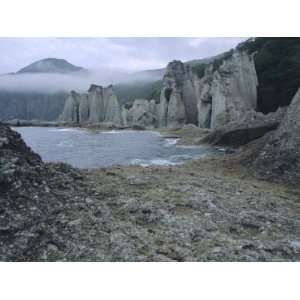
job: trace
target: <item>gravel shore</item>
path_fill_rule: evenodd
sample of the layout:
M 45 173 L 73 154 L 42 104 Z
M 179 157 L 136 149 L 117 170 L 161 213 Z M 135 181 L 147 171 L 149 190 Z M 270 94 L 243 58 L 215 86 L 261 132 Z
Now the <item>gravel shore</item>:
M 6 139 L 1 151 L 10 155 L 8 160 L 1 160 L 0 169 L 15 176 L 0 178 L 1 193 L 0 200 L 2 209 L 0 213 L 0 259 L 8 261 L 179 261 L 300 261 L 300 188 L 261 180 L 252 176 L 247 167 L 240 163 L 241 155 L 231 154 L 222 157 L 190 161 L 182 165 L 159 167 L 119 166 L 94 170 L 78 170 L 63 164 L 45 164 L 33 153 L 25 147 L 17 133 L 12 138 Z M 10 134 L 7 129 L 3 134 Z

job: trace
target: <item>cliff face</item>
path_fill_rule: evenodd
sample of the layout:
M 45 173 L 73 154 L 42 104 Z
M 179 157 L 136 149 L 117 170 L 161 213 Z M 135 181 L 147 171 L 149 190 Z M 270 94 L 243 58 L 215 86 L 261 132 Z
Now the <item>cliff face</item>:
M 112 86 L 104 87 L 95 85 L 91 85 L 89 89 L 87 94 L 79 94 L 73 91 L 70 94 L 66 100 L 64 108 L 59 118 L 62 121 L 73 123 L 90 123 L 111 122 L 118 125 L 122 123 L 121 113 L 121 109 L 117 98 L 112 89 Z
M 158 108 L 158 127 L 179 127 L 185 123 L 190 123 L 197 124 L 197 101 L 192 80 L 190 77 L 189 67 L 184 65 L 181 61 L 172 61 L 167 67 L 163 80 L 163 85 L 160 97 L 160 104 Z
M 160 94 L 160 101 L 157 105 L 155 100 L 139 99 L 134 100 L 132 107 L 128 109 L 124 106 L 120 107 L 119 102 L 111 86 L 105 87 L 92 85 L 86 94 L 78 94 L 72 91 L 67 99 L 60 120 L 75 123 L 94 123 L 109 122 L 118 125 L 147 128 L 160 127 L 178 128 L 186 124 L 193 124 L 203 128 L 217 129 L 231 122 L 235 122 L 241 119 L 247 111 L 256 110 L 256 101 L 257 97 L 256 90 L 258 83 L 253 58 L 245 52 L 236 50 L 218 61 L 214 61 L 204 66 L 202 74 L 195 72 L 190 66 L 178 61 L 173 61 L 167 66 Z
M 203 66 L 203 74 L 199 75 L 186 65 L 179 61 L 173 61 L 168 66 L 163 81 L 163 87 L 161 92 L 160 103 L 158 107 L 158 127 L 179 127 L 186 123 L 191 123 L 204 128 L 217 128 L 242 117 L 245 112 L 256 108 L 257 95 L 256 91 L 258 83 L 253 58 L 245 52 L 234 50 L 231 54 L 217 62 L 216 61 Z
M 232 121 L 239 120 L 244 114 L 246 112 L 252 109 L 256 109 L 257 103 L 257 93 L 256 91 L 258 83 L 253 58 L 244 52 L 237 51 L 233 53 L 231 58 L 223 61 L 222 65 L 214 73 L 211 88 L 212 109 L 211 114 L 211 121 L 210 128 L 216 128 L 221 127 L 227 123 Z
M 258 111 L 265 113 L 274 112 L 280 107 L 289 105 L 293 97 L 297 91 L 300 85 L 300 38 L 296 37 L 282 38 L 284 37 L 261 37 L 259 38 L 252 38 L 239 45 L 238 48 L 248 52 L 250 54 L 255 53 L 254 60 L 259 83 L 258 89 L 257 106 Z
M 48 93 L 11 92 L 7 91 L 0 91 L 0 120 L 5 121 L 14 119 L 31 120 L 35 119 L 47 121 L 53 121 L 57 119 L 63 109 L 67 93 L 63 92 L 50 94 Z

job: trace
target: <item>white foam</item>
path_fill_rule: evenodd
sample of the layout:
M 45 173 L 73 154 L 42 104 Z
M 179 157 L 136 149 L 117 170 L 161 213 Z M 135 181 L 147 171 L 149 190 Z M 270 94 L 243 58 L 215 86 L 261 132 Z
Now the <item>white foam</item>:
M 150 166 L 150 162 L 149 164 L 146 160 L 140 159 L 132 159 L 130 162 L 130 164 L 137 165 L 141 165 L 139 166 L 145 167 Z
M 204 148 L 202 149 L 208 148 L 208 147 L 201 145 L 178 145 L 175 147 L 186 149 L 199 149 Z
M 166 141 L 166 145 L 164 145 L 168 147 L 169 146 L 176 145 L 178 141 L 178 138 L 167 138 Z
M 60 128 L 56 129 L 51 129 L 48 131 L 53 132 L 71 132 L 78 131 L 78 129 L 72 128 Z
M 191 159 L 197 155 L 182 154 L 178 155 L 173 155 L 169 158 L 174 159 L 182 159 L 184 160 Z
M 121 131 L 116 130 L 112 130 L 110 131 L 106 131 L 100 132 L 103 134 L 119 134 L 123 132 Z
M 158 159 L 154 159 L 150 160 L 151 164 L 156 165 L 162 165 L 160 166 L 169 165 L 176 165 L 176 163 L 175 163 L 170 160 L 157 158 Z
M 171 162 L 173 161 L 166 159 L 156 158 L 154 159 L 147 160 L 143 159 L 132 159 L 130 162 L 130 164 L 139 165 L 143 167 L 146 167 L 152 165 L 166 166 L 171 165 L 176 165 L 180 163 Z

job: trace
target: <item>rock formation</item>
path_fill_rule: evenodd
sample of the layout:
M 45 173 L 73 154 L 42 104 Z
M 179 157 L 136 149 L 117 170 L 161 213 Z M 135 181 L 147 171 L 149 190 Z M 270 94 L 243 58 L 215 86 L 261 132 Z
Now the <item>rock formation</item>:
M 258 84 L 253 57 L 248 55 L 246 52 L 234 51 L 231 58 L 224 60 L 221 66 L 214 72 L 211 90 L 212 103 L 211 120 L 211 128 L 217 128 L 222 126 L 231 121 L 240 119 L 244 113 L 252 109 L 256 109 L 257 103 L 257 86 Z
M 228 123 L 235 120 L 239 120 L 247 111 L 256 109 L 257 94 L 256 90 L 258 84 L 253 57 L 242 51 L 235 50 L 223 57 L 206 65 L 200 65 L 203 69 L 203 74 L 199 75 L 189 65 L 185 65 L 179 61 L 174 61 L 168 64 L 163 80 L 163 87 L 161 91 L 160 103 L 157 107 L 158 127 L 180 127 L 184 124 L 189 123 L 197 125 L 202 128 L 219 128 Z
M 129 109 L 127 117 L 127 124 L 132 127 L 138 126 L 140 127 L 149 128 L 153 128 L 156 122 L 155 109 L 155 101 L 149 101 L 145 99 L 136 99 L 133 104 L 133 106 Z
M 179 128 L 186 124 L 193 124 L 203 128 L 218 129 L 229 123 L 238 122 L 246 112 L 256 109 L 256 94 L 257 80 L 253 57 L 242 51 L 236 50 L 203 66 L 202 74 L 195 72 L 193 68 L 178 61 L 173 61 L 168 64 L 163 80 L 162 89 L 160 93 L 160 101 L 157 105 L 155 100 L 136 99 L 131 108 L 121 107 L 111 85 L 106 88 L 92 84 L 87 94 L 78 94 L 72 91 L 67 99 L 60 120 L 72 123 L 86 123 L 91 124 L 107 122 L 118 125 L 145 128 L 162 127 Z
M 60 117 L 60 120 L 72 123 L 79 123 L 79 119 L 80 103 L 80 95 L 74 91 L 71 91 L 70 95 L 67 97 L 63 111 Z
M 88 94 L 79 94 L 73 91 L 70 94 L 66 100 L 64 109 L 59 120 L 72 123 L 92 123 L 111 122 L 115 124 L 120 125 L 122 120 L 121 115 L 121 109 L 118 100 L 113 91 L 112 86 L 104 87 L 95 85 L 91 85 L 88 91 Z
M 207 143 L 215 145 L 235 146 L 239 146 L 244 145 L 250 142 L 255 139 L 260 138 L 268 132 L 276 129 L 279 125 L 285 114 L 286 110 L 285 108 L 279 108 L 276 112 L 265 115 L 259 112 L 255 112 L 254 110 L 250 110 L 242 117 L 239 120 L 230 122 L 222 127 L 212 131 L 202 139 L 198 142 L 203 143 Z
M 173 61 L 168 64 L 163 80 L 163 86 L 160 97 L 160 103 L 157 108 L 158 120 L 158 127 L 180 127 L 186 123 L 190 123 L 197 124 L 197 101 L 192 81 L 190 77 L 189 67 L 184 65 L 181 61 Z
M 270 136 L 254 163 L 256 169 L 260 170 L 263 175 L 269 177 L 276 179 L 281 179 L 287 181 L 300 181 L 300 101 L 300 88 L 292 100 L 292 101 L 278 129 L 272 134 Z

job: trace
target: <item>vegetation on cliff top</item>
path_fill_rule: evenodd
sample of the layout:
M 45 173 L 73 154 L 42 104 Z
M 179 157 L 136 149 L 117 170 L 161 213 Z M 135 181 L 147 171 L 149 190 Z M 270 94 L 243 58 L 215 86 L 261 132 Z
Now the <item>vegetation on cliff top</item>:
M 254 59 L 259 83 L 258 90 L 258 105 L 257 110 L 266 113 L 276 111 L 278 107 L 286 106 L 289 105 L 292 98 L 300 86 L 300 38 L 276 38 L 265 37 L 261 38 L 252 38 L 244 42 L 237 46 L 238 50 L 246 51 L 250 54 L 254 54 Z M 232 56 L 233 50 L 230 50 L 215 58 L 212 63 L 213 67 L 213 71 L 217 70 L 224 60 Z M 200 79 L 205 73 L 205 69 L 208 65 L 208 63 L 200 63 L 192 66 L 192 71 L 196 73 Z
M 258 110 L 267 113 L 271 111 L 275 111 L 279 106 L 286 106 L 290 104 L 292 98 L 300 86 L 300 38 L 273 38 L 266 37 L 260 38 L 250 39 L 238 46 L 239 49 L 248 51 L 248 53 L 255 53 L 254 59 L 259 83 L 258 90 Z

